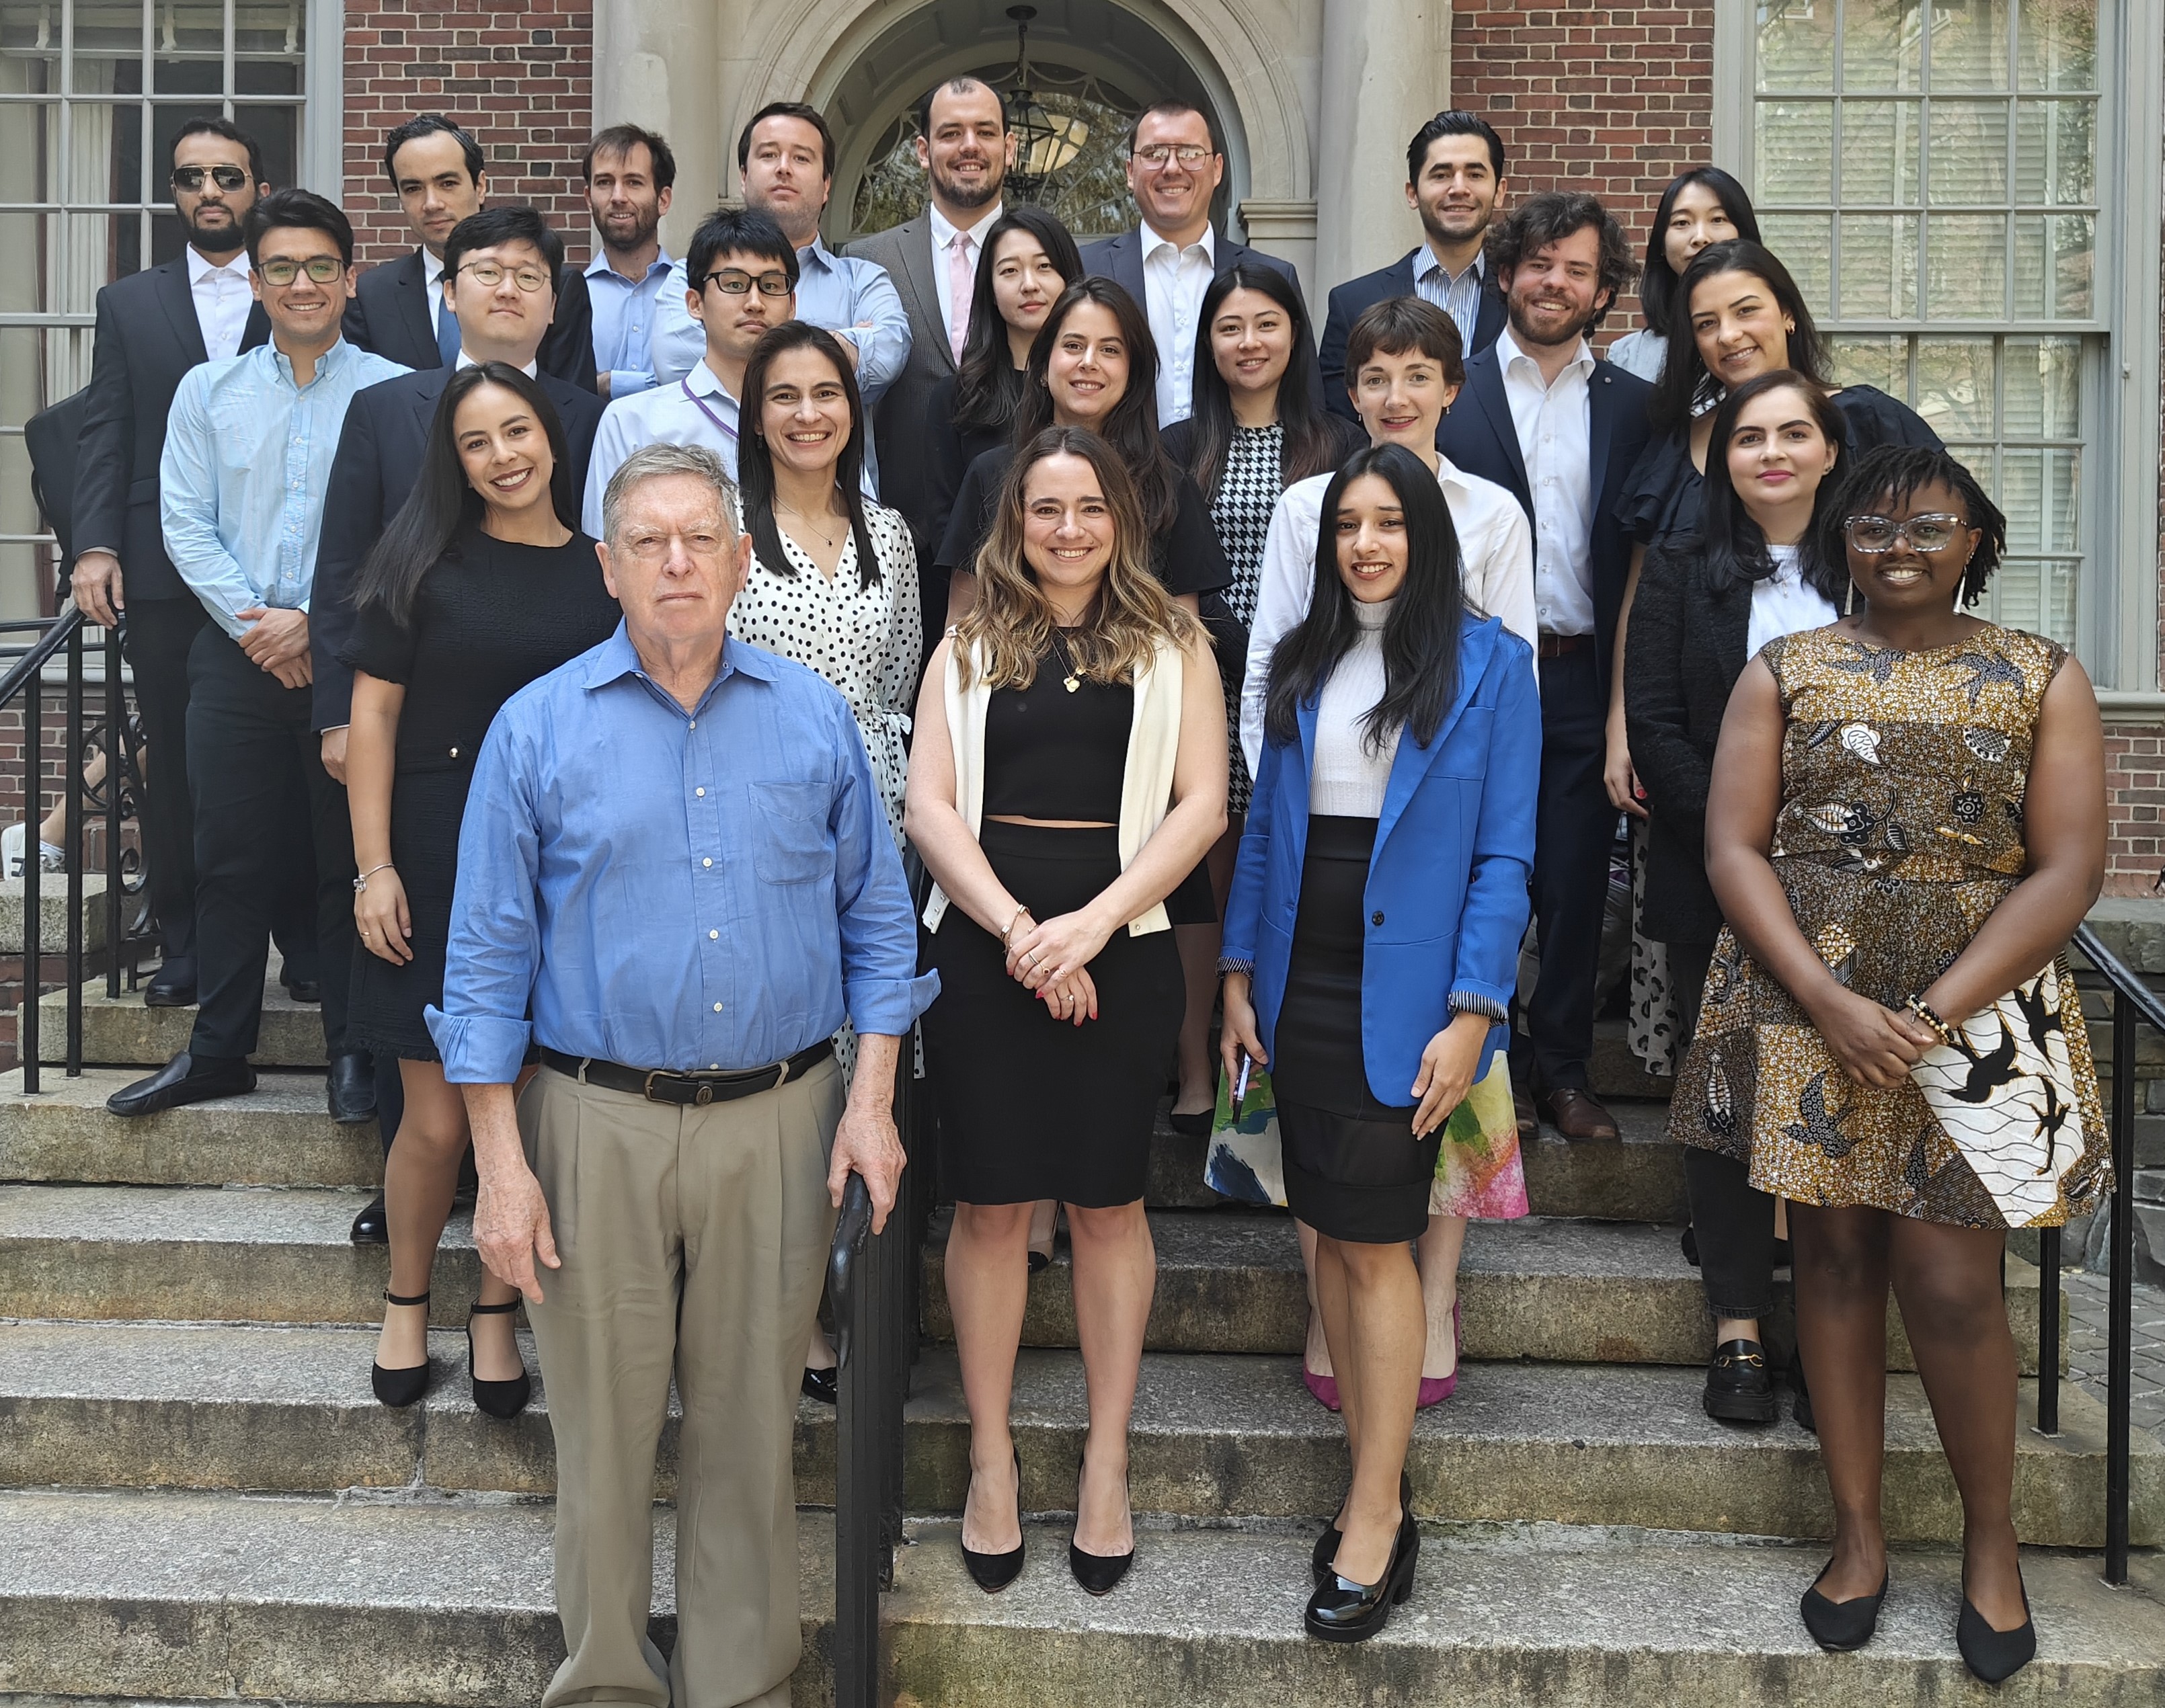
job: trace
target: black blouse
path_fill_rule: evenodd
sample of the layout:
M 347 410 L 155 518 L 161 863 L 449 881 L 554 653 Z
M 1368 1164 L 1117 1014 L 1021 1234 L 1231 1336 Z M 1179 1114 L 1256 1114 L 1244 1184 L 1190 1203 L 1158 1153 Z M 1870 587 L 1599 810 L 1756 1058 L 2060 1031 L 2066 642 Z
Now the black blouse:
M 410 622 L 402 626 L 377 605 L 361 607 L 340 657 L 348 665 L 407 689 L 398 723 L 395 767 L 400 771 L 470 767 L 498 710 L 517 691 L 610 637 L 620 620 L 620 610 L 604 586 L 593 540 L 577 531 L 562 547 L 544 548 L 496 540 L 475 526 L 464 528 L 422 581 Z
M 1126 758 L 1133 720 L 1134 690 L 1130 684 L 1104 684 L 1081 678 L 1070 688 L 1067 652 L 1056 639 L 1027 688 L 1001 687 L 988 696 L 983 738 L 982 814 L 1116 824 L 1119 819 Z

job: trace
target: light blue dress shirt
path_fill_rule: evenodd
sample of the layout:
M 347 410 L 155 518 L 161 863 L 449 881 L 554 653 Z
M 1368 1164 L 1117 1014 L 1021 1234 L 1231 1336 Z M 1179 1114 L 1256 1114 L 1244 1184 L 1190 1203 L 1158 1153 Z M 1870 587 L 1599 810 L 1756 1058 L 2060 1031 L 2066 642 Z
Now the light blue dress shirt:
M 1478 254 L 1473 263 L 1455 278 L 1449 275 L 1425 242 L 1414 255 L 1414 268 L 1416 292 L 1420 297 L 1449 313 L 1460 332 L 1463 349 L 1471 352 L 1478 325 L 1482 293 L 1486 285 L 1486 253 Z
M 628 279 L 611 267 L 605 253 L 598 255 L 584 271 L 592 307 L 593 342 L 597 368 L 608 377 L 607 395 L 613 399 L 644 391 L 655 385 L 653 342 L 657 326 L 657 300 L 663 296 L 676 265 L 664 250 L 639 281 Z
M 228 360 L 207 362 L 186 372 L 174 397 L 160 470 L 161 526 L 166 553 L 178 572 L 227 635 L 238 640 L 252 625 L 237 613 L 256 606 L 308 611 L 329 475 L 349 404 L 356 391 L 407 372 L 408 369 L 341 339 L 319 360 L 308 385 L 296 388 L 291 361 L 270 342 Z
M 782 1060 L 831 1035 L 846 1016 L 861 1034 L 903 1036 L 938 991 L 937 974 L 916 975 L 916 923 L 897 850 L 854 719 L 843 695 L 809 669 L 731 639 L 714 681 L 689 714 L 647 676 L 622 625 L 612 638 L 518 692 L 496 717 L 478 759 L 464 815 L 442 1006 L 425 1014 L 451 1083 L 512 1082 L 530 1043 L 643 1069 L 745 1070 Z

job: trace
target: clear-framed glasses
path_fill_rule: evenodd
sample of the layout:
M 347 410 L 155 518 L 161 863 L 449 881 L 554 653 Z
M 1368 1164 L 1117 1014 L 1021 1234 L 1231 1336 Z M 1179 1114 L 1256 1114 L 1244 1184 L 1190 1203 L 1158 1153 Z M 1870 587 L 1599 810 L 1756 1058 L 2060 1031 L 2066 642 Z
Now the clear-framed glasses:
M 1162 170 L 1176 160 L 1183 169 L 1193 169 L 1201 165 L 1214 152 L 1209 147 L 1193 145 L 1158 145 L 1135 150 L 1135 157 L 1145 162 L 1154 170 Z
M 770 271 L 754 276 L 740 269 L 730 268 L 709 272 L 701 281 L 702 289 L 708 283 L 726 295 L 742 296 L 756 287 L 760 294 L 771 299 L 788 297 L 793 289 L 785 271 Z
M 1943 549 L 1953 543 L 1967 523 L 1959 514 L 1941 512 L 1914 516 L 1900 522 L 1877 515 L 1853 515 L 1844 520 L 1845 536 L 1851 549 L 1866 554 L 1879 554 L 1893 550 L 1898 544 L 1905 540 L 1912 549 L 1924 554 Z
M 285 258 L 274 258 L 261 262 L 255 271 L 265 283 L 275 288 L 290 287 L 303 272 L 311 282 L 325 286 L 335 282 L 346 271 L 346 262 L 336 256 L 316 255 L 303 262 Z
M 222 192 L 234 192 L 243 189 L 250 181 L 247 170 L 230 164 L 213 166 L 188 166 L 175 167 L 171 175 L 171 182 L 173 187 L 192 193 L 201 192 L 208 176 Z
M 508 273 L 522 292 L 532 294 L 548 287 L 552 282 L 550 273 L 545 269 L 530 265 L 522 265 L 508 270 L 496 261 L 482 260 L 463 264 L 459 271 L 467 274 L 485 289 L 494 289 L 500 286 Z

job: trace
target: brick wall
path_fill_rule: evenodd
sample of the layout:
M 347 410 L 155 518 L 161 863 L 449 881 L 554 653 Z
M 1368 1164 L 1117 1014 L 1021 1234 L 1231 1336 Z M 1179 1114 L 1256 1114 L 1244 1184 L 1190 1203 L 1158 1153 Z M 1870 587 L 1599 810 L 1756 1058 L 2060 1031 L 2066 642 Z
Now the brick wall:
M 364 262 L 382 262 L 412 245 L 413 239 L 383 171 L 380 150 L 386 131 L 420 111 L 441 111 L 467 127 L 488 158 L 490 199 L 498 202 L 529 202 L 552 218 L 574 260 L 590 256 L 591 227 L 577 166 L 592 129 L 592 8 L 582 0 L 530 0 L 521 5 L 476 3 L 476 0 L 402 0 L 402 3 L 350 5 L 345 13 L 345 200 Z
M 2160 820 L 2165 805 L 2165 726 L 2107 723 L 2105 731 L 2109 825 L 2107 893 L 2127 896 L 2151 895 L 2165 873 L 2165 822 Z

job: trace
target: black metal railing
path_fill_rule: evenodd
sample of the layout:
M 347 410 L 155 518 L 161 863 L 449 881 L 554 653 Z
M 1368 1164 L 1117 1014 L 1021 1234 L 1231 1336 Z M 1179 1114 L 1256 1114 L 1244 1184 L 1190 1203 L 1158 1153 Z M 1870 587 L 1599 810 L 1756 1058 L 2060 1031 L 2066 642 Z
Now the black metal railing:
M 2120 1586 L 2129 1580 L 2130 1479 L 2136 1026 L 2147 1025 L 2165 1035 L 2165 1004 L 2084 924 L 2075 932 L 2073 947 L 2110 988 L 2112 994 L 2110 1131 L 2114 1188 L 2109 1206 L 2108 1362 L 2104 1579 Z M 2060 1301 L 2061 1229 L 2042 1229 L 2040 1242 L 2040 1344 L 2037 1428 L 2048 1437 L 2059 1431 Z

